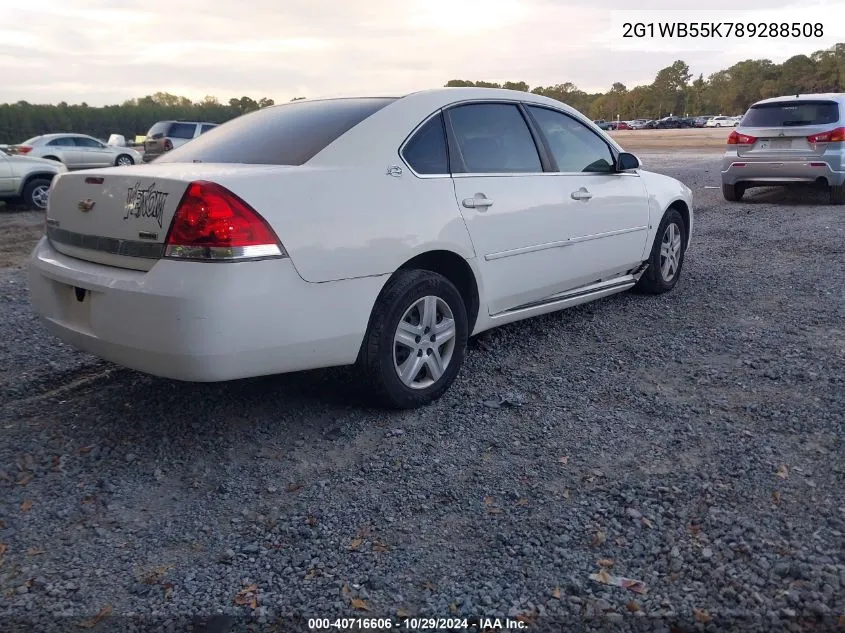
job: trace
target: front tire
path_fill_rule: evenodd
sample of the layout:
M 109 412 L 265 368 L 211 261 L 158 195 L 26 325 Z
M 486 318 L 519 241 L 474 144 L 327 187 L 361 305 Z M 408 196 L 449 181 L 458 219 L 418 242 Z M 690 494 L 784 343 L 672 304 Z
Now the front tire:
M 635 290 L 649 294 L 661 294 L 672 290 L 677 283 L 681 273 L 686 249 L 685 226 L 682 216 L 676 209 L 670 208 L 664 216 L 659 226 L 648 261 L 648 268 L 635 286 Z
M 23 200 L 28 207 L 39 211 L 46 211 L 49 198 L 49 192 L 51 184 L 50 180 L 43 178 L 35 178 L 27 183 L 23 192 Z
M 381 405 L 393 408 L 406 409 L 423 406 L 439 399 L 453 383 L 464 360 L 468 333 L 468 321 L 465 304 L 457 288 L 446 277 L 427 270 L 401 270 L 389 281 L 376 301 L 359 357 L 358 364 L 375 398 Z

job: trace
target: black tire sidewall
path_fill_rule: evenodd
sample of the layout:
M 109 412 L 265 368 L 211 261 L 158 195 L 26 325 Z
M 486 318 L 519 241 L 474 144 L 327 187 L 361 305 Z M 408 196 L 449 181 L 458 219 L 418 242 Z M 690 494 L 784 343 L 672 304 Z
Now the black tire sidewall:
M 32 209 L 39 211 L 46 211 L 46 208 L 43 209 L 39 208 L 34 204 L 32 196 L 35 189 L 41 185 L 45 185 L 49 188 L 51 181 L 44 178 L 37 178 L 27 183 L 23 193 L 23 199 L 25 204 Z
M 432 271 L 411 270 L 403 272 L 390 283 L 392 287 L 384 292 L 374 311 L 374 317 L 369 334 L 368 364 L 377 388 L 386 403 L 399 408 L 410 408 L 420 406 L 438 399 L 453 383 L 463 363 L 468 335 L 468 322 L 464 302 L 458 290 L 448 279 Z M 443 376 L 434 384 L 424 389 L 411 389 L 402 383 L 394 368 L 394 337 L 398 323 L 410 306 L 419 299 L 432 294 L 445 301 L 451 310 L 455 321 L 456 336 L 455 347 L 452 358 Z
M 647 272 L 649 279 L 649 285 L 661 293 L 669 291 L 677 284 L 682 272 L 686 253 L 686 240 L 685 225 L 681 215 L 676 209 L 669 209 L 664 215 L 658 228 L 654 241 L 649 259 L 649 268 Z M 660 265 L 660 251 L 663 237 L 667 228 L 670 223 L 675 223 L 680 231 L 682 243 L 681 252 L 678 267 L 671 281 L 666 281 L 663 277 Z

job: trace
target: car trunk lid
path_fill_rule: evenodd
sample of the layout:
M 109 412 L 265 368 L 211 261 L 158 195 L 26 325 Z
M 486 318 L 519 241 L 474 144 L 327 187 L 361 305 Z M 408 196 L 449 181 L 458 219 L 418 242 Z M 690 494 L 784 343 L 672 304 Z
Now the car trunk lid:
M 811 158 L 821 156 L 827 147 L 826 143 L 811 142 L 809 137 L 829 131 L 833 125 L 814 125 L 795 127 L 769 127 L 763 128 L 743 127 L 737 130 L 737 134 L 743 134 L 754 138 L 754 143 L 737 146 L 738 155 L 747 158 L 770 158 L 799 159 L 803 157 Z
M 839 105 L 835 100 L 798 98 L 755 104 L 750 108 L 740 123 L 737 133 L 752 137 L 751 142 L 737 145 L 737 154 L 743 158 L 764 160 L 775 159 L 793 160 L 810 159 L 821 156 L 827 148 L 827 142 L 819 142 L 812 137 L 833 130 L 840 125 Z
M 66 173 L 57 177 L 50 196 L 46 224 L 47 235 L 56 250 L 72 257 L 112 266 L 147 271 L 163 256 L 168 230 L 182 198 L 191 182 L 201 180 L 218 181 L 247 170 L 262 169 L 256 166 L 169 163 L 160 165 L 154 164 Z

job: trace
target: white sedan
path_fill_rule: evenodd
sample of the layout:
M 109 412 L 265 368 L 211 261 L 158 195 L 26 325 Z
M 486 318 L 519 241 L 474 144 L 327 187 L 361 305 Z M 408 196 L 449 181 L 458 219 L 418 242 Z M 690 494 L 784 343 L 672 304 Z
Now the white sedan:
M 641 169 L 639 162 L 577 111 L 557 101 L 528 93 L 485 88 L 446 88 L 393 97 L 301 100 L 243 115 L 146 165 L 65 173 L 54 179 L 43 237 L 30 259 L 29 280 L 33 307 L 52 333 L 75 347 L 141 372 L 187 381 L 219 381 L 323 367 L 357 364 L 374 394 L 387 406 L 416 407 L 438 399 L 455 379 L 463 362 L 468 337 L 493 327 L 570 307 L 633 288 L 649 293 L 665 293 L 677 284 L 693 227 L 691 190 L 677 180 Z

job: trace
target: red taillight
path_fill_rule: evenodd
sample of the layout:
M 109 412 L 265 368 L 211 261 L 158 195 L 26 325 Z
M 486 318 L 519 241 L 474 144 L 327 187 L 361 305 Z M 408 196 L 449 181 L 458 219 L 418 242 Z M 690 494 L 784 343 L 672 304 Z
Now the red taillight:
M 813 135 L 807 137 L 808 142 L 812 144 L 818 143 L 835 142 L 841 142 L 845 141 L 845 127 L 840 127 L 838 128 L 821 133 Z
M 751 145 L 755 143 L 757 138 L 753 136 L 737 133 L 734 129 L 730 134 L 727 141 L 728 144 L 745 145 Z
M 18 145 L 20 146 L 15 146 L 15 152 L 19 154 L 26 154 L 30 152 L 33 148 L 31 146 L 23 145 Z
M 238 260 L 287 256 L 276 235 L 263 218 L 243 200 L 222 186 L 212 182 L 196 181 L 191 183 L 182 198 L 171 223 L 166 241 L 166 257 L 202 260 Z

